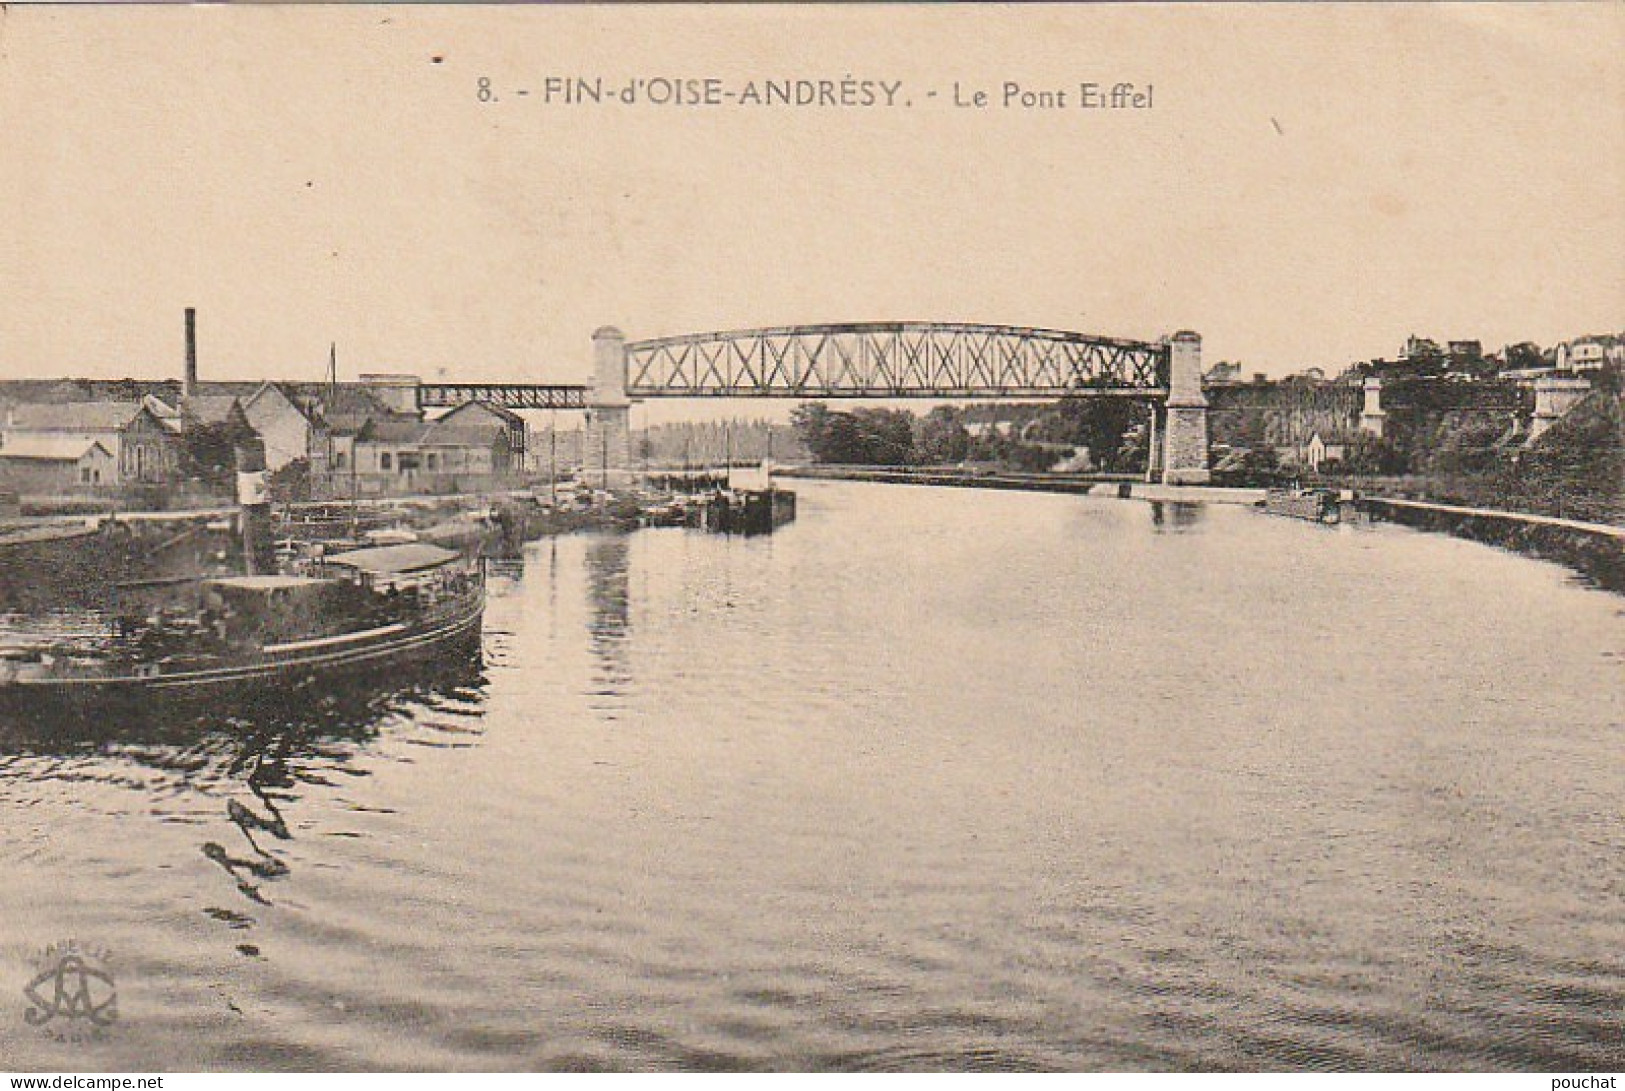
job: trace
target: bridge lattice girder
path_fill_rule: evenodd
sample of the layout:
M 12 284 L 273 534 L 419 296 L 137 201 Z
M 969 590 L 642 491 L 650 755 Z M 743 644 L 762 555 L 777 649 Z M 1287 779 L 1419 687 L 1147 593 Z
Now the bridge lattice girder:
M 990 325 L 922 323 L 862 323 L 770 328 L 677 336 L 628 343 L 628 394 L 634 398 L 714 396 L 729 397 L 854 398 L 1042 398 L 1088 396 L 1166 397 L 1168 385 L 1168 350 L 1165 344 L 1114 339 L 1056 330 Z
M 425 383 L 417 386 L 417 400 L 420 408 L 452 408 L 475 400 L 512 409 L 580 409 L 586 406 L 588 387 L 580 385 L 548 384 L 511 384 L 497 383 L 471 384 Z

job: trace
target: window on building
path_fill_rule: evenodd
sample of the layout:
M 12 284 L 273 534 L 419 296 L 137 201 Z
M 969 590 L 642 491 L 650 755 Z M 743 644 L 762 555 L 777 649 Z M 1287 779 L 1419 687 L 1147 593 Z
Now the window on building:
M 426 455 L 426 467 L 432 473 L 438 469 L 438 456 L 434 453 L 430 453 Z
M 334 469 L 342 470 L 346 468 L 347 460 L 346 452 L 338 451 L 334 454 Z
M 389 471 L 393 468 L 392 459 L 392 455 L 388 452 L 380 454 L 380 468 L 385 471 Z
M 80 480 L 81 484 L 87 484 L 91 483 L 91 467 L 81 467 L 80 472 Z

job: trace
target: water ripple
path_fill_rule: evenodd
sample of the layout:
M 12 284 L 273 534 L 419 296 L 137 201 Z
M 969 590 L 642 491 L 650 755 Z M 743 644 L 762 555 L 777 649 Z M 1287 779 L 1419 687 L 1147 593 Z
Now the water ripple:
M 524 568 L 492 579 L 484 665 L 469 678 L 400 679 L 354 698 L 171 725 L 0 726 L 0 956 L 20 975 L 25 955 L 66 933 L 107 945 L 120 960 L 121 1028 L 96 1059 L 116 1068 L 962 1071 L 1611 1069 L 1625 1062 L 1620 735 L 1625 699 L 1597 685 L 1598 648 L 1625 648 L 1618 602 L 1519 557 L 1384 526 L 1338 533 L 1226 509 L 1194 511 L 1068 497 L 813 484 L 801 494 L 801 520 L 766 543 L 684 532 L 564 538 L 532 547 Z M 0 1051 L 51 1068 L 52 1047 L 0 1027 Z

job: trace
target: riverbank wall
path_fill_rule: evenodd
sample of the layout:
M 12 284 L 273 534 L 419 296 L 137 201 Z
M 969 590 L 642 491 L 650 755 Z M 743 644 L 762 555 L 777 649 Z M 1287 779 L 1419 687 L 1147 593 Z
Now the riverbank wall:
M 1351 502 L 1368 519 L 1461 537 L 1566 565 L 1604 589 L 1625 595 L 1625 528 L 1548 516 L 1381 497 L 1361 497 Z M 774 468 L 773 477 L 862 481 L 883 483 L 1048 492 L 1178 503 L 1223 503 L 1253 505 L 1264 500 L 1264 489 L 1162 485 L 1138 480 L 1040 474 L 994 473 L 893 468 L 821 467 Z
M 1374 520 L 1448 534 L 1560 563 L 1579 572 L 1598 586 L 1618 594 L 1625 594 L 1625 528 L 1554 517 L 1417 501 L 1364 496 L 1356 502 L 1358 509 Z
M 1251 505 L 1261 502 L 1266 494 L 1264 489 L 1169 485 L 1146 482 L 1138 478 L 897 468 L 893 467 L 774 467 L 772 477 L 876 482 L 881 483 L 1044 492 L 1180 503 L 1223 503 Z

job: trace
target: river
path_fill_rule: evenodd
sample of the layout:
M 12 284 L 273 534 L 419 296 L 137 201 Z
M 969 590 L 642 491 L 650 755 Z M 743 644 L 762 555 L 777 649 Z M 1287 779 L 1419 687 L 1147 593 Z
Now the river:
M 1558 567 L 1465 541 L 1388 526 L 1321 527 L 1232 507 L 845 483 L 799 482 L 800 520 L 770 538 L 732 539 L 675 529 L 541 541 L 493 575 L 482 669 L 288 723 L 228 720 L 186 733 L 113 723 L 60 743 L 0 731 L 0 1066 L 49 1071 L 249 1068 L 682 1069 L 1604 1069 L 1625 1067 L 1625 623 L 1621 599 L 1585 586 Z M 104 952 L 117 990 L 117 1022 L 94 1036 L 24 1024 L 22 994 L 48 944 L 71 939 Z

